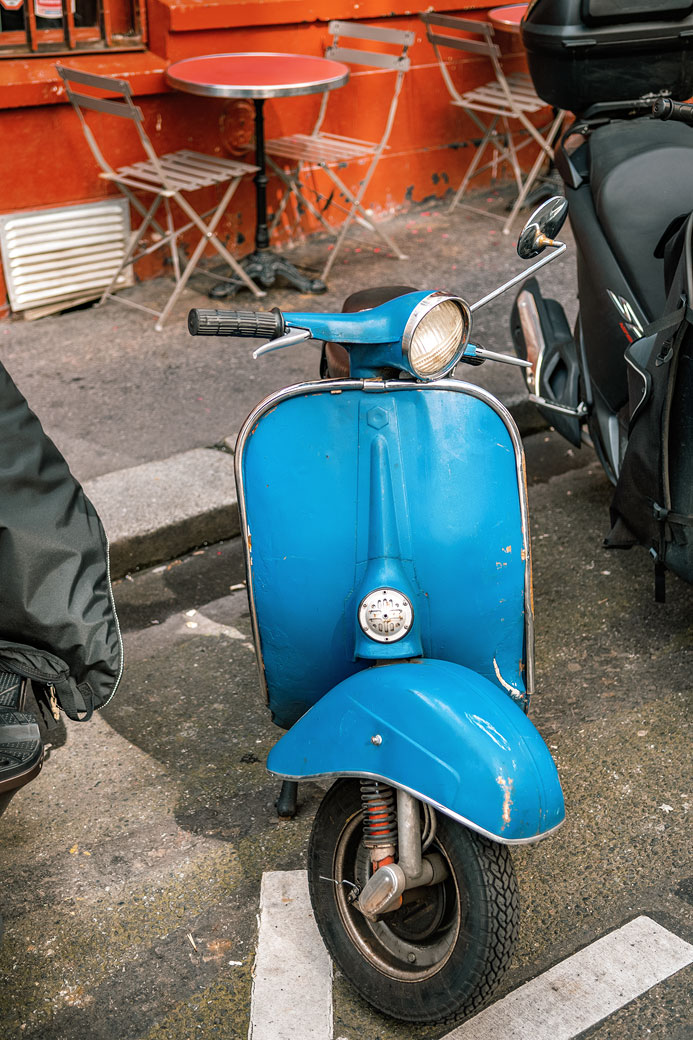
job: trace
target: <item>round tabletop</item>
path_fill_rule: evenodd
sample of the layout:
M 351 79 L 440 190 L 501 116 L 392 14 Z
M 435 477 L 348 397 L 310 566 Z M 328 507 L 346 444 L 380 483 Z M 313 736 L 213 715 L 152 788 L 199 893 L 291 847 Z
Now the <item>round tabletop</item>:
M 347 65 L 326 58 L 282 53 L 240 53 L 214 54 L 188 58 L 169 65 L 166 74 L 167 80 L 175 88 L 198 95 L 216 97 L 261 99 L 323 92 L 344 85 L 350 76 Z
M 488 18 L 494 27 L 508 31 L 520 33 L 520 23 L 529 5 L 526 3 L 522 3 L 490 9 L 487 13 Z

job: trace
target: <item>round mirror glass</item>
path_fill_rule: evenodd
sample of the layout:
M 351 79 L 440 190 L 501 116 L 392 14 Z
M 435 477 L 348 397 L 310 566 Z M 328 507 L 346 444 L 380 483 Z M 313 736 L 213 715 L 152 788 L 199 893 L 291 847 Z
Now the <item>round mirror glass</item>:
M 544 203 L 531 215 L 519 236 L 517 246 L 518 255 L 523 259 L 532 259 L 541 253 L 548 243 L 547 240 L 553 240 L 564 224 L 568 210 L 568 202 L 563 196 L 555 196 Z

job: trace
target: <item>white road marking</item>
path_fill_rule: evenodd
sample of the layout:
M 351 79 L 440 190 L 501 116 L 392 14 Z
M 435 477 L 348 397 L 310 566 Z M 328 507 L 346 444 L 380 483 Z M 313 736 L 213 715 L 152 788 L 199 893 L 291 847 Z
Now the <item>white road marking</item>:
M 329 1040 L 332 1036 L 332 965 L 315 923 L 309 897 L 306 871 L 268 872 L 262 876 L 258 945 L 254 971 L 249 1040 Z
M 519 988 L 446 1035 L 443 1040 L 522 1040 L 570 1040 L 635 999 L 660 982 L 693 962 L 693 946 L 645 916 L 641 916 L 590 945 Z
M 598 940 L 506 996 L 447 1034 L 442 1040 L 547 1040 L 571 1040 L 693 962 L 693 946 L 647 917 L 643 915 Z M 249 1040 L 332 1040 L 332 965 L 317 930 L 311 909 L 305 871 L 265 873 L 262 882 L 258 949 L 254 973 Z

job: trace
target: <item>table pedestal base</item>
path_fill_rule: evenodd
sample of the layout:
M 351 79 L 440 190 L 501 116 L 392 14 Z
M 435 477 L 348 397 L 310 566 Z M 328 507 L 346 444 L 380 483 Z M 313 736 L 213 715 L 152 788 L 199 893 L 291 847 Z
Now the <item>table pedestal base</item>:
M 327 287 L 323 280 L 308 277 L 287 260 L 268 249 L 257 250 L 240 261 L 242 268 L 254 282 L 266 289 L 274 285 L 277 275 L 282 277 L 301 292 L 317 294 L 325 292 Z M 235 284 L 229 283 L 221 283 L 212 287 L 207 295 L 214 299 L 224 299 L 234 295 L 244 285 L 240 282 Z

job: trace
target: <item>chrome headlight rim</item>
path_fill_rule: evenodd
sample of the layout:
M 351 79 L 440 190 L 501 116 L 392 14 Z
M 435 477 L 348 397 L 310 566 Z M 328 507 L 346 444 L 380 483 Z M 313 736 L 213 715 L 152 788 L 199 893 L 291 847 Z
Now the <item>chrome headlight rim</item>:
M 470 306 L 459 296 L 438 290 L 429 294 L 420 301 L 411 313 L 407 321 L 402 338 L 402 350 L 403 358 L 409 371 L 417 379 L 428 382 L 441 378 L 449 373 L 457 364 L 469 340 L 472 322 Z M 464 320 L 463 333 L 457 349 L 449 362 L 434 373 L 420 374 L 416 369 L 411 360 L 411 349 L 415 332 L 424 318 L 436 307 L 449 300 L 458 306 Z

